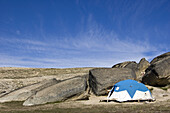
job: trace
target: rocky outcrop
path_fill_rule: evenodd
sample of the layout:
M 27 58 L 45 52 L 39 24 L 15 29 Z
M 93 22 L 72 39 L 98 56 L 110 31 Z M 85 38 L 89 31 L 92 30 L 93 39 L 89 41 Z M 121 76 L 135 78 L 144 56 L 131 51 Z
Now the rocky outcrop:
M 119 63 L 111 67 L 114 68 L 129 68 L 133 70 L 136 74 L 136 80 L 141 81 L 142 81 L 142 78 L 145 73 L 145 70 L 149 67 L 150 63 L 144 58 L 142 58 L 139 63 L 137 63 L 134 61 L 130 61 Z
M 29 106 L 43 104 L 51 102 L 61 101 L 66 100 L 74 96 L 80 95 L 84 93 L 85 93 L 85 92 L 87 88 L 87 83 L 86 78 L 88 76 L 83 76 L 81 77 L 77 77 L 66 80 L 63 81 L 39 91 L 34 95 L 28 98 L 23 104 L 25 106 Z
M 147 68 L 146 73 L 143 77 L 142 80 L 143 83 L 146 84 L 154 86 L 164 86 L 170 84 L 170 58 L 169 53 L 165 53 L 165 54 L 159 56 L 153 59 L 153 61 L 151 61 L 151 65 Z
M 134 61 L 129 61 L 125 62 L 119 63 L 111 67 L 114 68 L 129 68 L 135 70 L 137 67 L 137 63 Z
M 137 77 L 138 82 L 139 81 L 143 81 L 142 80 L 143 75 L 144 77 L 145 71 L 150 65 L 150 63 L 144 58 L 142 58 L 139 62 L 137 66 L 137 68 L 135 72 Z
M 44 76 L 40 77 L 25 78 L 24 80 L 24 78 L 18 79 L 0 79 L 0 97 L 3 97 L 1 96 L 6 95 L 19 89 L 26 88 L 27 86 L 31 86 L 31 85 L 39 83 L 44 83 L 42 82 L 51 80 L 56 77 L 58 81 L 59 80 L 63 80 L 62 79 L 58 79 L 58 77 L 54 76 Z
M 23 101 L 30 97 L 31 96 L 37 93 L 37 92 L 50 86 L 58 83 L 59 81 L 55 79 L 50 79 L 52 80 L 46 80 L 39 83 L 34 84 L 21 88 L 17 90 L 15 90 L 5 95 L 1 96 L 0 100 L 1 104 L 3 102 L 18 101 Z
M 111 88 L 114 84 L 122 80 L 131 79 L 135 79 L 136 77 L 136 76 L 133 70 L 128 68 L 96 68 L 98 69 L 94 69 L 90 70 L 89 75 L 89 85 L 92 91 L 95 95 L 103 95 L 107 94 L 107 89 Z
M 89 70 L 94 68 L 66 68 L 62 69 L 52 68 L 24 68 L 6 67 L 0 67 L 0 99 L 1 101 L 10 101 L 10 100 L 15 101 L 25 100 L 28 97 L 33 94 L 34 91 L 33 90 L 42 85 L 42 84 L 51 80 L 54 78 L 58 81 L 58 80 L 63 81 L 67 79 L 70 79 L 77 76 L 83 76 L 89 73 Z M 74 98 L 77 99 L 86 99 L 87 97 L 87 95 L 83 96 L 78 97 L 80 98 Z M 46 85 L 46 87 L 49 87 L 49 85 Z M 18 95 L 23 95 L 24 93 L 24 96 L 20 96 Z M 3 96 L 3 100 L 2 100 L 1 99 Z M 5 97 L 9 97 L 8 99 Z M 31 89 L 31 94 L 30 92 Z M 37 90 L 36 92 L 38 92 Z M 28 92 L 30 93 L 27 93 Z
M 154 58 L 150 63 L 153 64 L 158 61 L 160 61 L 170 56 L 170 52 L 166 52 L 168 53 L 165 53 Z
M 145 71 L 150 65 L 150 63 L 144 58 L 142 58 L 139 62 L 137 66 L 140 72 L 141 71 Z

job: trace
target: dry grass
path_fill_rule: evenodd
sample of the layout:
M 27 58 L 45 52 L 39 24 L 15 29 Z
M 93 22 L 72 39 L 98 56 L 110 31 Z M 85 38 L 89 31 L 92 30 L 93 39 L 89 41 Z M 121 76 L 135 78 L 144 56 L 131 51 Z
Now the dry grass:
M 15 79 L 28 78 L 35 77 L 50 76 L 58 76 L 68 74 L 78 74 L 80 75 L 87 74 L 89 71 L 90 70 L 94 68 L 66 68 L 62 69 L 52 68 L 21 68 L 5 67 L 0 67 L 0 79 Z

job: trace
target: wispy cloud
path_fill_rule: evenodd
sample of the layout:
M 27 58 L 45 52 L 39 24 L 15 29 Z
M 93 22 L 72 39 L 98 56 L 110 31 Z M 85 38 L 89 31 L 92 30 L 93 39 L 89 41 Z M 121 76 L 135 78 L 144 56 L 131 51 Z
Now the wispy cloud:
M 143 8 L 145 8 L 139 1 L 134 7 L 130 7 L 128 3 L 127 7 L 124 2 L 124 8 L 120 8 L 121 5 L 115 5 L 114 10 L 109 6 L 109 11 L 115 14 L 110 16 L 116 24 L 119 31 L 123 30 L 132 31 L 131 34 L 133 35 L 120 34 L 123 32 L 118 32 L 113 29 L 111 30 L 103 26 L 95 20 L 93 14 L 89 12 L 88 16 L 82 16 L 82 20 L 76 35 L 69 34 L 67 30 L 61 29 L 67 34 L 60 37 L 53 35 L 54 36 L 46 35 L 47 34 L 44 28 L 43 18 L 44 17 L 40 16 L 40 24 L 37 29 L 39 36 L 32 34 L 33 35 L 28 35 L 29 33 L 23 35 L 22 31 L 15 31 L 18 36 L 10 38 L 7 33 L 6 37 L 0 37 L 0 66 L 6 66 L 29 67 L 56 67 L 60 68 L 65 67 L 110 67 L 116 63 L 132 60 L 138 62 L 141 58 L 145 57 L 146 59 L 150 60 L 157 55 L 170 50 L 169 46 L 163 44 L 159 44 L 155 45 L 147 39 L 150 35 L 146 34 L 151 31 L 134 33 L 141 30 L 134 30 L 138 28 L 144 29 L 144 23 L 142 22 L 138 23 L 137 21 L 143 11 L 144 11 L 146 16 L 151 14 L 153 10 L 159 6 L 158 4 L 154 5 L 148 12 Z M 125 25 L 123 21 L 127 15 L 130 15 Z M 83 10 L 88 10 L 84 5 Z M 63 28 L 67 27 L 63 23 Z M 139 34 L 141 38 L 136 38 Z M 126 25 L 129 22 L 131 26 Z M 129 29 L 121 29 L 125 27 Z M 80 1 L 77 0 L 78 5 Z M 127 13 L 121 13 L 125 11 Z M 135 27 L 138 25 L 140 27 Z M 23 37 L 27 36 L 27 38 Z M 150 5 L 146 6 L 149 7 Z M 159 32 L 159 30 L 156 31 Z
M 18 43 L 25 44 L 38 45 L 43 45 L 41 46 L 46 45 L 47 45 L 47 44 L 41 41 L 32 40 L 26 39 L 15 38 L 5 37 L 0 37 L 0 43 Z
M 159 48 L 153 46 L 147 41 L 149 40 L 137 40 L 139 39 L 133 40 L 136 38 L 134 37 L 120 37 L 116 32 L 112 30 L 112 31 L 105 29 L 100 25 L 95 22 L 92 17 L 92 15 L 89 15 L 88 23 L 86 31 L 80 31 L 77 35 L 76 37 L 63 37 L 62 40 L 56 40 L 56 42 L 55 43 L 62 48 L 68 48 L 72 49 L 88 51 L 99 52 L 112 52 L 137 53 L 141 53 L 150 52 L 159 51 Z
M 6 66 L 29 67 L 55 67 L 59 68 L 68 67 L 110 67 L 116 63 L 132 60 L 138 62 L 141 58 L 146 57 L 144 58 L 150 59 L 154 56 L 163 52 L 157 47 L 153 47 L 150 43 L 146 41 L 132 40 L 129 38 L 122 40 L 114 31 L 110 31 L 106 30 L 101 26 L 97 24 L 91 20 L 91 24 L 96 24 L 96 25 L 89 26 L 86 32 L 80 31 L 76 37 L 72 37 L 54 38 L 56 40 L 52 42 L 45 42 L 32 40 L 18 39 L 8 39 L 0 38 L 3 43 L 19 44 L 23 44 L 23 47 L 21 46 L 18 48 L 23 54 L 19 56 L 14 55 L 4 51 L 0 55 L 0 66 Z M 149 55 L 146 53 L 154 53 Z M 28 50 L 30 53 L 27 54 Z M 36 51 L 36 55 L 33 55 L 35 53 Z M 19 46 L 13 45 L 17 47 Z M 42 51 L 38 53 L 38 51 Z M 29 55 L 31 53 L 32 55 Z

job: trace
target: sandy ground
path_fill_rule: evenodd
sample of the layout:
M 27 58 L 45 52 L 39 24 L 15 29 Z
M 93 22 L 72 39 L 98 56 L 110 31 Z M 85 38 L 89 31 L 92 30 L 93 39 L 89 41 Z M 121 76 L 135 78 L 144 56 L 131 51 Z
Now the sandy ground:
M 58 104 L 56 105 L 60 108 L 75 108 L 79 107 L 81 108 L 86 107 L 97 106 L 101 106 L 120 105 L 124 104 L 122 105 L 138 105 L 147 104 L 151 104 L 160 105 L 158 104 L 169 106 L 170 108 L 170 89 L 166 90 L 163 90 L 159 88 L 150 86 L 148 86 L 146 87 L 153 88 L 152 92 L 152 96 L 156 99 L 154 102 L 146 102 L 148 101 L 140 102 L 125 102 L 121 103 L 113 101 L 107 102 L 106 101 L 107 96 L 96 96 L 93 94 L 90 95 L 89 100 L 73 101 L 66 101 Z
M 156 101 L 152 102 L 128 102 L 120 103 L 112 101 L 110 102 L 100 102 L 100 100 L 106 100 L 106 97 L 108 96 L 99 96 L 91 95 L 89 99 L 90 100 L 72 101 L 68 101 L 56 103 L 52 103 L 43 105 L 27 107 L 23 106 L 22 105 L 23 102 L 13 102 L 0 104 L 0 113 L 44 113 L 114 113 L 112 112 L 121 113 L 125 113 L 130 112 L 141 113 L 139 112 L 146 113 L 169 113 L 170 111 L 170 90 L 166 91 L 163 90 L 158 88 L 154 88 L 155 92 L 153 94 L 158 91 L 160 95 L 152 95 L 156 97 Z M 168 96 L 162 96 L 166 94 Z

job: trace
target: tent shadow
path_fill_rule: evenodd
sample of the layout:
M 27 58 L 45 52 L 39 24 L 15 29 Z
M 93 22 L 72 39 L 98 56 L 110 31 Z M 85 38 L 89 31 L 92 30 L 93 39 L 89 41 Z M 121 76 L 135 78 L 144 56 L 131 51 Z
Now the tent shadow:
M 149 99 L 147 100 L 133 100 L 123 101 L 111 100 L 101 100 L 98 102 L 112 102 L 121 103 L 134 102 L 153 102 L 157 100 Z

